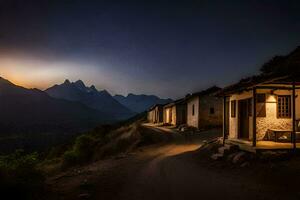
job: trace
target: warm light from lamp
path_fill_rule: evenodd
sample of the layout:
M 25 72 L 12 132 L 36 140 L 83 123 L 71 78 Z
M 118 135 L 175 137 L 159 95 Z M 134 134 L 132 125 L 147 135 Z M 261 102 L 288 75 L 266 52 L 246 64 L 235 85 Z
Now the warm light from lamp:
M 272 103 L 276 103 L 276 96 L 273 94 L 269 95 L 268 94 L 267 101 L 267 102 Z

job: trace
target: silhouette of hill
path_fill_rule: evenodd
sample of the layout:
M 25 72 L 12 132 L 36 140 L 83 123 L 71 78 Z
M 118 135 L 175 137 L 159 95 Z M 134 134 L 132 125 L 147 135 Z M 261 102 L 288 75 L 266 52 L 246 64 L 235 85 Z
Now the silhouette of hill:
M 0 77 L 0 151 L 3 152 L 12 151 L 17 148 L 22 148 L 28 150 L 33 150 L 44 149 L 51 146 L 68 140 L 72 137 L 79 133 L 93 128 L 98 125 L 115 121 L 113 118 L 95 109 L 93 109 L 81 103 L 60 99 L 50 97 L 47 93 L 37 89 L 28 89 L 15 85 L 7 80 Z
M 46 93 L 37 89 L 28 89 L 15 85 L 7 80 L 0 78 L 0 125 L 1 147 L 5 149 L 4 145 L 9 143 L 7 140 L 3 146 L 3 136 L 4 137 L 20 137 L 25 138 L 26 142 L 30 144 L 32 138 L 30 136 L 34 135 L 40 138 L 51 133 L 52 136 L 73 134 L 93 128 L 98 124 L 112 122 L 113 119 L 100 111 L 90 108 L 80 103 L 52 98 Z
M 143 94 L 139 95 L 131 94 L 131 93 L 127 95 L 127 97 L 120 95 L 115 95 L 114 98 L 123 105 L 127 107 L 135 112 L 139 113 L 144 111 L 156 104 L 164 104 L 172 102 L 172 99 L 162 99 L 154 95 L 145 95 Z

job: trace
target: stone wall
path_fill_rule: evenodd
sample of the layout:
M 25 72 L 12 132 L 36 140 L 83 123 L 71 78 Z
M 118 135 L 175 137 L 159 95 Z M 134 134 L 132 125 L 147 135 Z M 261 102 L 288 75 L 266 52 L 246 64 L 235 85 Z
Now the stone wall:
M 274 91 L 273 95 L 269 94 L 272 92 L 265 90 L 260 90 L 257 92 L 262 93 L 266 93 L 266 117 L 257 117 L 257 140 L 262 140 L 266 134 L 268 129 L 293 130 L 292 129 L 292 118 L 278 118 L 277 115 L 277 102 L 276 95 L 291 95 L 292 93 L 291 91 L 281 90 Z M 251 140 L 253 135 L 251 132 Z
M 204 128 L 210 126 L 222 126 L 223 120 L 222 116 L 223 114 L 223 100 L 224 99 L 213 96 L 208 96 L 210 95 L 206 96 L 200 97 L 199 114 L 199 128 Z M 211 114 L 211 110 L 212 108 L 214 112 L 212 113 Z

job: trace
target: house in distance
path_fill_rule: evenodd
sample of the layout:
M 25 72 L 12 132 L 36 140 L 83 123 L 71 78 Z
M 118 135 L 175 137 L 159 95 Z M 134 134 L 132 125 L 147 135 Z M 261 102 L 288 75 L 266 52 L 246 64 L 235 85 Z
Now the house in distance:
M 177 126 L 188 123 L 187 122 L 187 106 L 186 101 L 183 97 L 183 99 L 180 99 L 165 105 L 163 109 L 164 120 L 164 124 L 168 124 L 176 126 Z
M 147 114 L 147 118 L 148 122 L 153 123 L 162 123 L 163 121 L 163 105 L 161 104 L 157 104 L 153 105 L 148 111 Z
M 185 125 L 189 127 L 193 127 L 197 129 L 203 129 L 213 127 L 221 127 L 223 122 L 222 117 L 223 110 L 222 102 L 222 98 L 215 94 L 221 90 L 221 88 L 214 86 L 197 93 L 190 94 L 183 98 L 167 104 L 163 106 L 161 105 L 153 105 L 148 112 L 148 122 L 153 123 L 161 123 L 163 118 L 163 123 L 166 125 L 172 125 L 177 127 L 183 125 Z
M 204 128 L 222 126 L 222 98 L 215 96 L 215 94 L 221 90 L 221 88 L 214 86 L 200 92 L 194 93 L 186 97 L 187 107 L 187 125 L 198 129 L 202 129 Z

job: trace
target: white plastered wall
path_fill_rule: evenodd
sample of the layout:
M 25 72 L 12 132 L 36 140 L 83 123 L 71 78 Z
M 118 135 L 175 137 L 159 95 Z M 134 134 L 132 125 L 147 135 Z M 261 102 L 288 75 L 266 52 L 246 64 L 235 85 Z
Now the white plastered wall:
M 187 103 L 187 125 L 190 126 L 198 128 L 199 122 L 199 97 L 193 97 L 195 98 L 191 98 Z M 192 108 L 194 104 L 194 115 L 192 115 Z

